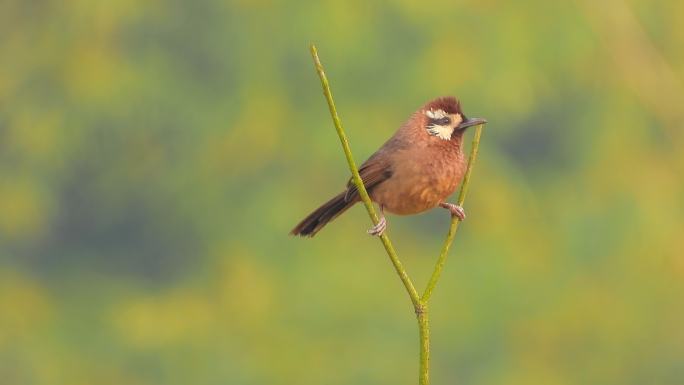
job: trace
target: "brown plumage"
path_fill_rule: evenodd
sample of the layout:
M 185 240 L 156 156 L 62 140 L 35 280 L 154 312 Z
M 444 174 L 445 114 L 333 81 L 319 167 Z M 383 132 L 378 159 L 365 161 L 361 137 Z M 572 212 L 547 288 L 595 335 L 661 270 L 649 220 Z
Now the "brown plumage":
M 372 200 L 381 206 L 381 215 L 385 211 L 401 215 L 417 214 L 438 206 L 451 210 L 452 214 L 464 218 L 463 210 L 458 206 L 445 202 L 446 198 L 454 192 L 465 174 L 466 164 L 462 148 L 462 136 L 467 127 L 485 123 L 485 119 L 468 119 L 463 115 L 459 102 L 453 97 L 442 97 L 429 102 L 414 113 L 383 146 L 361 165 L 359 173 Z M 313 236 L 324 226 L 360 200 L 357 189 L 351 180 L 347 184 L 347 189 L 324 204 L 304 219 L 290 232 L 294 235 Z M 386 226 L 384 215 L 382 215 L 381 222 L 368 232 L 374 235 L 381 235 Z

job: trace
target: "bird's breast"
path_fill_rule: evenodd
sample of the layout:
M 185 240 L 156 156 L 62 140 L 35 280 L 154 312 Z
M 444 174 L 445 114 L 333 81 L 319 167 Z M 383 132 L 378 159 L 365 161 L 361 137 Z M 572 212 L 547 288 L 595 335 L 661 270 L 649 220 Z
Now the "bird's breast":
M 389 212 L 402 215 L 416 214 L 435 207 L 455 191 L 463 176 L 465 168 L 462 154 L 456 151 L 450 154 L 435 154 L 428 151 L 420 151 L 412 154 L 408 153 L 395 158 L 393 164 L 393 174 L 391 178 L 376 187 L 371 193 L 373 200 L 384 207 Z

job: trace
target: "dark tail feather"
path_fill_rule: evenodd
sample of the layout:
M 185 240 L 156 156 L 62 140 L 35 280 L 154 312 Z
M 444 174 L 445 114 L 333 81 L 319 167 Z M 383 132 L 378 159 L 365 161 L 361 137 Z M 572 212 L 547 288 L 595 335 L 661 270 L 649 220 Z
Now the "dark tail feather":
M 289 234 L 294 235 L 312 237 L 327 224 L 345 211 L 358 201 L 355 199 L 348 201 L 345 200 L 346 191 L 345 191 L 328 201 L 309 215 L 296 226 Z

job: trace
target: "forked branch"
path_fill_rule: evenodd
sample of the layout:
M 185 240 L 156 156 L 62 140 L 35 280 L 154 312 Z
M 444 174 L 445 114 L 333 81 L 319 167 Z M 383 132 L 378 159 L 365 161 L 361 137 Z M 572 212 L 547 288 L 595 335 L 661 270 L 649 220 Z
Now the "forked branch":
M 451 245 L 458 229 L 460 221 L 457 217 L 453 217 L 443 246 L 430 279 L 422 296 L 419 295 L 405 269 L 400 261 L 388 236 L 384 233 L 379 237 L 411 300 L 418 320 L 420 345 L 419 385 L 429 385 L 429 355 L 430 335 L 428 311 L 428 303 L 434 289 L 441 275 Z M 345 132 L 343 128 L 334 103 L 329 83 L 319 58 L 316 47 L 312 43 L 310 50 L 314 61 L 315 67 L 321 81 L 323 91 L 351 173 L 353 182 L 356 187 L 373 224 L 377 224 L 379 219 L 372 202 L 360 176 L 351 151 Z M 477 156 L 482 129 L 480 124 L 476 129 L 466 171 L 458 198 L 458 205 L 463 206 L 467 192 L 472 168 Z

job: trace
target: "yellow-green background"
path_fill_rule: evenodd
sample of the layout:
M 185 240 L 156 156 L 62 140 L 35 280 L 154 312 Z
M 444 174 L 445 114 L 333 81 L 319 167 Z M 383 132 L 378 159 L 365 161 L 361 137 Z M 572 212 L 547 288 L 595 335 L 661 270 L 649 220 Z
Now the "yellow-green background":
M 365 159 L 418 107 L 436 95 L 458 95 L 468 115 L 488 117 L 466 207 L 468 213 L 432 302 L 433 384 L 684 384 L 684 135 L 684 2 L 623 0 L 556 2 L 544 0 L 435 2 L 403 1 L 32 1 L 14 0 L 0 3 L 0 382 L 4 384 L 412 384 L 417 378 L 417 331 L 410 304 L 378 241 L 364 234 L 370 223 L 363 208 L 355 207 L 313 239 L 295 239 L 286 234 L 309 211 L 343 188 L 348 172 L 306 47 L 311 40 L 317 43 L 357 160 Z M 389 233 L 417 285 L 424 286 L 447 228 L 448 214 L 442 209 L 416 217 L 389 217 Z

